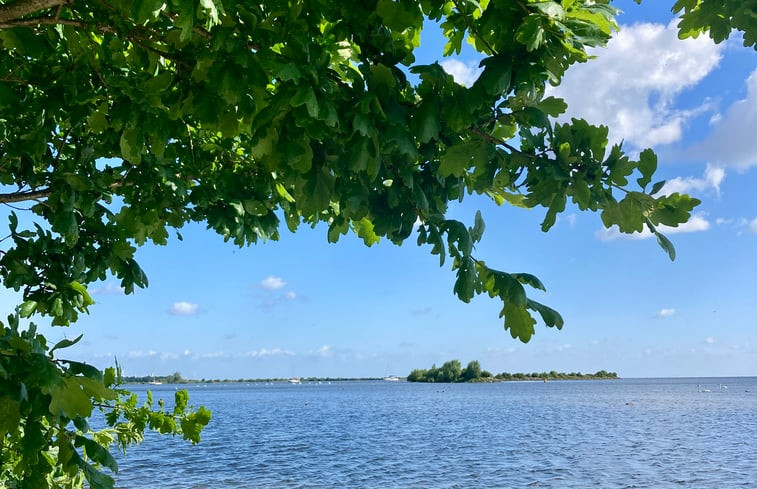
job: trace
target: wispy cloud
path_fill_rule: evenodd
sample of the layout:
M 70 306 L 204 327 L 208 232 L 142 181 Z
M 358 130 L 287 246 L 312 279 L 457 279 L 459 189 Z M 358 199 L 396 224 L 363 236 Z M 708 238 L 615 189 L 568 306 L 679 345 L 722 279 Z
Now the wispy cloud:
M 677 311 L 673 308 L 664 308 L 660 310 L 655 314 L 655 317 L 660 318 L 670 317 L 674 315 Z
M 560 86 L 550 90 L 551 94 L 565 99 L 569 106 L 566 116 L 583 118 L 593 124 L 604 124 L 610 127 L 610 140 L 616 142 L 623 140 L 636 148 L 672 143 L 680 140 L 685 126 L 690 119 L 710 109 L 710 102 L 688 109 L 677 108 L 674 103 L 679 94 L 698 83 L 716 67 L 721 58 L 722 45 L 715 45 L 706 36 L 682 41 L 677 37 L 677 19 L 668 25 L 645 23 L 639 23 L 624 27 L 608 44 L 607 48 L 589 50 L 598 58 L 589 63 L 575 65 L 566 74 Z
M 746 81 L 747 93 L 746 97 L 732 104 L 724 116 L 719 115 L 712 122 L 713 130 L 706 140 L 692 148 L 692 154 L 724 166 L 738 167 L 742 169 L 757 165 L 757 140 L 754 136 L 754 129 L 757 125 L 757 68 L 749 76 Z
M 708 344 L 712 344 L 716 343 L 716 339 L 710 336 L 705 339 L 705 342 Z
M 447 59 L 440 63 L 444 70 L 451 75 L 457 83 L 469 87 L 475 82 L 483 70 L 478 66 L 479 62 L 475 61 L 463 62 L 457 59 Z
M 658 231 L 664 234 L 672 234 L 698 232 L 707 231 L 711 226 L 710 222 L 704 217 L 704 214 L 696 214 L 690 217 L 688 222 L 682 224 L 676 227 L 671 227 L 662 225 L 657 227 Z M 617 226 L 613 226 L 608 229 L 601 229 L 595 233 L 596 238 L 602 241 L 612 241 L 618 239 L 646 239 L 654 236 L 646 227 L 643 232 L 629 234 L 620 232 Z
M 280 277 L 275 276 L 271 275 L 262 280 L 259 284 L 263 289 L 271 291 L 275 291 L 281 289 L 288 284 Z
M 200 310 L 199 304 L 188 302 L 183 301 L 179 301 L 172 304 L 169 309 L 169 313 L 173 315 L 182 316 L 189 316 L 197 314 Z

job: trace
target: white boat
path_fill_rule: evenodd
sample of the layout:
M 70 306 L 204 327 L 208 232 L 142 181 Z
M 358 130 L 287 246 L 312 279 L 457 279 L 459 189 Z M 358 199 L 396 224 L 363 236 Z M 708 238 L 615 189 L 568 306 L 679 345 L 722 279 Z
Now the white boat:
M 390 376 L 384 377 L 383 380 L 386 381 L 398 381 L 400 380 L 399 377 L 391 375 Z
M 301 380 L 299 378 L 293 377 L 289 379 L 288 382 L 292 384 L 301 384 Z

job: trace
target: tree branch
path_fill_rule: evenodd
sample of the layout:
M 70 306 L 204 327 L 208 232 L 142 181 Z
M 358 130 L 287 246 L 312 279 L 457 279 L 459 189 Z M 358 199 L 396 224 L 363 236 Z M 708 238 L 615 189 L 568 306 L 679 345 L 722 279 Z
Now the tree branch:
M 11 3 L 0 5 L 0 24 L 4 25 L 11 21 L 18 19 L 22 17 L 45 9 L 68 4 L 70 0 L 19 0 Z
M 6 204 L 31 200 L 37 200 L 49 197 L 51 193 L 50 189 L 46 188 L 44 189 L 22 192 L 16 192 L 0 194 L 0 204 Z

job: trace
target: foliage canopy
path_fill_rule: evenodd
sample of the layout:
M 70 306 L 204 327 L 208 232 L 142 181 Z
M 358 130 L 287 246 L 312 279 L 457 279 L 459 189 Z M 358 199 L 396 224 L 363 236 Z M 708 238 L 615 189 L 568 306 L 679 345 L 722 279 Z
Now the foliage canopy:
M 0 2 L 0 204 L 7 204 L 9 229 L 0 258 L 1 284 L 22 293 L 23 302 L 2 328 L 0 349 L 0 485 L 23 487 L 113 487 L 113 480 L 100 469 L 117 469 L 109 448 L 113 441 L 123 448 L 140 439 L 146 427 L 197 441 L 210 413 L 188 408 L 185 393 L 178 393 L 173 407 L 144 403 L 117 387 L 118 369 L 100 370 L 56 355 L 75 340 L 49 346 L 33 325 L 21 327 L 18 320 L 47 315 L 54 325 L 68 325 L 93 304 L 86 286 L 115 275 L 127 293 L 148 284 L 147 276 L 134 259 L 135 248 L 148 242 L 165 245 L 171 231 L 199 221 L 239 246 L 278 238 L 282 219 L 289 230 L 324 222 L 331 242 L 352 231 L 370 246 L 383 237 L 400 245 L 417 229 L 417 244 L 426 246 L 456 273 L 454 292 L 465 303 L 478 293 L 501 299 L 504 326 L 514 338 L 529 341 L 538 316 L 549 326 L 563 326 L 559 313 L 527 297 L 525 287 L 545 288 L 536 276 L 493 269 L 473 252 L 485 229 L 479 214 L 471 225 L 445 218 L 449 203 L 471 194 L 485 195 L 499 204 L 546 208 L 542 229 L 546 232 L 570 200 L 582 210 L 600 211 L 603 224 L 627 233 L 649 229 L 673 259 L 673 246 L 656 228 L 685 223 L 697 201 L 685 195 L 658 195 L 662 182 L 652 183 L 658 159 L 650 149 L 631 159 L 619 146 L 608 147 L 607 128 L 576 119 L 561 125 L 552 120 L 567 109 L 563 100 L 545 96 L 546 84 L 558 84 L 569 65 L 589 60 L 585 48 L 604 45 L 617 27 L 609 0 L 479 0 L 263 1 L 258 3 L 212 0 L 18 0 Z M 678 1 L 674 8 L 683 12 L 682 37 L 708 30 L 718 42 L 733 28 L 745 31 L 744 45 L 755 45 L 754 2 Z M 481 76 L 470 88 L 457 83 L 439 64 L 416 64 L 414 55 L 423 27 L 437 23 L 449 41 L 440 56 L 456 55 L 467 41 L 483 56 Z M 105 410 L 108 428 L 96 432 L 86 423 L 94 408 Z

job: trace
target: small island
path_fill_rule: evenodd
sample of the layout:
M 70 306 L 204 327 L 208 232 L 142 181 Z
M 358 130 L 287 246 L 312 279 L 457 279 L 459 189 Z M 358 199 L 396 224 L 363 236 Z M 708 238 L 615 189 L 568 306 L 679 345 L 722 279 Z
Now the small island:
M 609 379 L 618 379 L 617 373 L 601 370 L 593 374 L 583 374 L 579 372 L 564 373 L 555 371 L 526 373 L 511 373 L 503 372 L 495 375 L 486 370 L 482 370 L 479 361 L 473 360 L 463 369 L 459 360 L 451 360 L 438 367 L 434 365 L 428 369 L 416 369 L 411 371 L 407 378 L 408 382 L 452 383 L 457 382 L 483 382 L 516 381 L 578 380 Z

